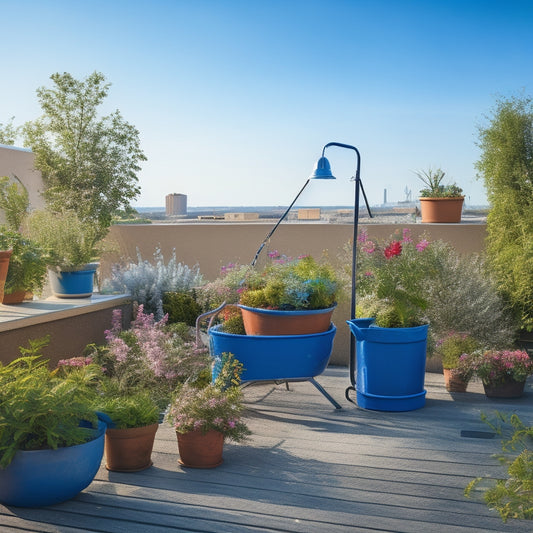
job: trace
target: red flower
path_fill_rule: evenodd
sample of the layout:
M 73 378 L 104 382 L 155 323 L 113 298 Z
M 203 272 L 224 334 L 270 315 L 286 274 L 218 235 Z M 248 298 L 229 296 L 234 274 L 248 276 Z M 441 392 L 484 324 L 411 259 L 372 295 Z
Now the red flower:
M 388 259 L 401 254 L 402 250 L 402 246 L 400 241 L 393 241 L 389 246 L 385 248 L 384 253 L 385 257 Z

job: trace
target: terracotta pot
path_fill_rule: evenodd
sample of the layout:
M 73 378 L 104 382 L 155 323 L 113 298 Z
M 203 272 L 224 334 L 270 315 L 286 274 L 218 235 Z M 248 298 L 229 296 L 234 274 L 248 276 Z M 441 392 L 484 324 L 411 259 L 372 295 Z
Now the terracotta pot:
M 422 222 L 425 223 L 459 223 L 461 220 L 461 216 L 464 197 L 442 198 L 423 198 L 419 198 L 421 206 Z
M 199 431 L 195 431 L 183 434 L 177 432 L 178 447 L 180 458 L 178 461 L 182 466 L 196 468 L 213 468 L 218 466 L 223 462 L 222 455 L 223 451 L 224 435 L 216 430 L 211 430 L 206 433 Z
M 443 368 L 443 372 L 446 390 L 450 392 L 466 392 L 468 382 L 464 381 L 461 377 L 457 375 L 454 369 L 449 369 Z
M 18 290 L 20 291 L 15 291 L 9 294 L 4 293 L 3 298 L 3 302 L 1 303 L 8 304 L 18 304 L 23 303 L 23 301 L 28 299 L 28 292 L 24 290 Z M 31 294 L 32 299 L 34 294 Z
M 7 251 L 0 251 L 0 303 L 3 302 L 4 290 L 5 283 L 7 275 L 9 265 L 9 261 L 12 254 L 12 249 Z
M 117 429 L 108 428 L 106 432 L 105 443 L 106 468 L 111 471 L 124 472 L 134 472 L 143 470 L 149 468 L 152 464 L 151 455 L 156 434 L 158 427 L 158 423 L 137 428 Z
M 495 384 L 487 384 L 483 383 L 484 388 L 486 396 L 490 398 L 520 398 L 523 394 L 525 385 L 525 381 L 519 382 L 512 380 L 510 380 L 503 383 Z
M 333 312 L 335 307 L 317 310 L 301 310 L 297 311 L 281 310 L 275 310 L 255 308 L 240 305 L 245 329 L 247 335 L 265 335 L 269 336 L 292 335 L 304 335 L 324 332 L 329 329 Z

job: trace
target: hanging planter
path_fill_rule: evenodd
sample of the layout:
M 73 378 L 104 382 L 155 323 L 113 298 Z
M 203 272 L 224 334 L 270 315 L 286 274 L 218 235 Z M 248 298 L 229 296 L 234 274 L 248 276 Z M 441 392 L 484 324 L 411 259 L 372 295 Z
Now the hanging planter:
M 373 326 L 374 318 L 364 318 L 346 321 L 356 339 L 357 369 L 356 391 L 358 407 L 382 411 L 408 411 L 424 407 L 426 392 L 424 388 L 428 325 L 405 328 L 385 328 Z
M 194 468 L 213 468 L 219 466 L 223 461 L 222 457 L 223 453 L 224 435 L 220 432 L 215 430 L 210 430 L 205 433 L 201 431 L 194 431 L 186 433 L 181 433 L 177 432 L 178 449 L 180 457 L 178 461 L 182 466 Z
M 103 455 L 106 426 L 105 422 L 99 421 L 93 440 L 79 445 L 54 449 L 24 451 L 19 449 L 9 465 L 4 469 L 0 469 L 0 504 L 9 505 L 24 507 L 40 507 L 59 503 L 70 499 L 74 497 L 91 483 L 99 469 Z
M 301 335 L 319 333 L 327 331 L 330 326 L 332 314 L 336 306 L 325 309 L 311 310 L 275 310 L 249 307 L 243 305 L 239 305 L 242 314 L 244 326 L 247 335 Z

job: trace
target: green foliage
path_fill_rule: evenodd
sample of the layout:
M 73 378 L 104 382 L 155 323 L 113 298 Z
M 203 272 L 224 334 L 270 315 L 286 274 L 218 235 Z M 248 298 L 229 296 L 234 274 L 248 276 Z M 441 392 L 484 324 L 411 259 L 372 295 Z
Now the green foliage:
M 460 356 L 464 354 L 469 354 L 480 348 L 479 342 L 474 338 L 467 334 L 453 333 L 444 338 L 437 346 L 436 351 L 442 358 L 443 369 L 455 369 L 459 363 Z
M 432 170 L 431 168 L 426 171 L 419 171 L 415 172 L 418 177 L 427 186 L 419 192 L 422 197 L 436 198 L 453 197 L 461 197 L 463 191 L 456 184 L 442 185 L 442 181 L 446 173 L 440 169 Z
M 47 271 L 46 267 L 47 263 L 47 257 L 43 249 L 34 242 L 15 231 L 13 231 L 4 226 L 0 226 L 0 249 L 12 249 L 13 253 L 10 259 L 5 288 L 5 292 L 9 294 L 13 292 L 22 290 L 27 291 L 39 292 L 42 288 L 45 282 Z
M 10 229 L 17 231 L 21 228 L 22 223 L 29 209 L 29 200 L 28 191 L 15 175 L 16 182 L 12 182 L 7 176 L 0 177 L 0 207 L 4 212 L 7 223 Z
M 100 252 L 100 239 L 98 229 L 92 224 L 81 220 L 74 210 L 66 210 L 55 213 L 48 210 L 39 210 L 30 214 L 25 221 L 25 232 L 48 253 L 48 265 L 65 271 L 87 264 L 97 259 Z
M 248 427 L 241 419 L 244 408 L 242 391 L 239 386 L 243 366 L 234 358 L 233 354 L 225 354 L 219 365 L 219 374 L 214 381 L 202 387 L 192 383 L 186 382 L 178 388 L 169 409 L 167 420 L 175 429 L 179 433 L 187 433 L 193 431 L 201 431 L 206 434 L 209 430 L 215 430 L 220 432 L 227 438 L 236 442 L 244 440 L 250 433 Z
M 127 396 L 116 390 L 112 383 L 104 384 L 103 394 L 99 398 L 95 404 L 95 409 L 106 414 L 113 422 L 115 428 L 121 429 L 141 427 L 157 423 L 159 421 L 160 413 L 159 407 L 147 392 L 142 390 L 134 392 Z
M 98 117 L 98 109 L 108 94 L 110 84 L 105 82 L 104 74 L 94 72 L 82 81 L 78 80 L 68 73 L 56 73 L 51 76 L 53 88 L 41 87 L 36 90 L 43 113 L 41 117 L 25 124 L 23 131 L 26 145 L 36 154 L 35 165 L 41 171 L 46 188 L 44 193 L 49 206 L 54 211 L 69 209 L 76 211 L 81 220 L 92 223 L 99 237 L 104 236 L 115 212 L 122 207 L 127 208 L 131 200 L 135 199 L 139 193 L 137 173 L 140 169 L 139 163 L 147 159 L 140 148 L 139 133 L 136 128 L 124 120 L 118 110 L 107 116 Z
M 511 450 L 522 449 L 518 456 L 501 455 L 496 457 L 507 467 L 508 478 L 504 479 L 486 479 L 479 477 L 471 481 L 465 489 L 465 497 L 471 497 L 476 489 L 483 488 L 483 497 L 489 508 L 497 510 L 504 523 L 510 518 L 519 519 L 533 519 L 533 451 L 531 451 L 531 445 L 533 438 L 533 427 L 526 427 L 515 413 L 510 416 L 496 412 L 496 420 L 490 420 L 486 415 L 482 414 L 482 419 L 501 436 L 502 432 L 502 424 L 509 425 L 513 431 L 511 438 L 502 442 L 502 448 L 505 453 Z
M 0 123 L 0 144 L 10 145 L 14 145 L 17 137 L 19 133 L 20 128 L 13 126 L 14 117 L 11 117 L 9 122 L 6 124 Z
M 48 370 L 46 361 L 41 359 L 37 352 L 43 346 L 44 342 L 36 342 L 22 353 L 30 354 L 19 358 L 7 365 L 0 365 L 0 467 L 4 468 L 9 465 L 17 450 L 34 450 L 70 446 L 83 443 L 93 438 L 94 433 L 90 428 L 80 427 L 80 421 L 85 420 L 96 426 L 97 418 L 92 406 L 95 399 L 94 377 L 100 370 L 92 365 L 77 369 L 66 378 Z
M 193 295 L 185 292 L 167 292 L 163 294 L 162 304 L 163 306 L 163 312 L 168 315 L 168 319 L 169 323 L 182 322 L 190 326 L 195 326 L 197 317 L 202 313 L 201 306 L 196 301 Z
M 112 267 L 111 277 L 103 281 L 101 292 L 106 293 L 129 293 L 136 302 L 143 305 L 145 312 L 154 314 L 157 319 L 161 319 L 164 315 L 163 306 L 163 295 L 168 292 L 188 292 L 204 283 L 203 278 L 197 264 L 192 268 L 177 261 L 175 249 L 167 264 L 161 251 L 158 246 L 153 255 L 153 261 L 144 260 L 137 249 L 137 263 L 115 264 Z
M 309 256 L 302 257 L 295 260 L 277 255 L 270 258 L 275 260 L 261 271 L 255 270 L 248 271 L 246 277 L 242 280 L 239 288 L 240 294 L 240 303 L 244 306 L 272 309 L 285 309 L 289 310 L 310 309 L 325 309 L 335 305 L 338 293 L 339 285 L 334 268 L 329 264 L 325 262 L 320 263 Z
M 529 331 L 533 331 L 533 102 L 531 98 L 515 98 L 498 100 L 487 125 L 479 128 L 479 146 L 482 154 L 476 166 L 484 182 L 490 206 L 490 210 L 487 219 L 487 251 L 491 267 L 496 277 L 499 291 L 508 299 L 522 327 Z

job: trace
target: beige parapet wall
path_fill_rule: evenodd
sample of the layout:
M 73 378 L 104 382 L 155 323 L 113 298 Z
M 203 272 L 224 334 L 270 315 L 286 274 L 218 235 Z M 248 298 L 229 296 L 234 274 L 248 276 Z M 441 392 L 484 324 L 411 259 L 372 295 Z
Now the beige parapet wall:
M 7 176 L 15 181 L 14 177 L 16 176 L 28 190 L 30 205 L 30 209 L 38 209 L 44 207 L 44 201 L 41 195 L 44 188 L 41 173 L 34 168 L 34 164 L 35 154 L 28 149 L 14 147 L 0 144 L 0 176 Z M 5 218 L 4 213 L 0 209 L 0 223 L 5 222 Z
M 174 224 L 119 225 L 111 227 L 109 238 L 114 244 L 116 252 L 103 256 L 101 263 L 101 278 L 108 277 L 112 263 L 122 261 L 136 261 L 138 249 L 143 259 L 152 260 L 156 247 L 160 247 L 166 262 L 175 248 L 178 261 L 190 266 L 198 264 L 201 272 L 207 280 L 214 280 L 220 273 L 221 267 L 230 263 L 251 263 L 260 244 L 274 224 L 182 223 Z M 332 261 L 339 260 L 345 245 L 350 243 L 353 235 L 353 226 L 349 224 L 308 224 L 303 222 L 282 224 L 262 252 L 258 265 L 266 259 L 268 251 L 275 250 L 294 257 L 308 253 L 317 259 L 325 252 Z M 424 236 L 430 240 L 443 240 L 452 244 L 460 253 L 483 252 L 486 235 L 486 224 L 370 224 L 359 226 L 366 228 L 370 238 L 387 238 L 397 231 L 409 228 L 414 239 Z M 334 313 L 333 320 L 338 328 L 331 363 L 337 365 L 347 365 L 349 358 L 349 331 L 345 321 L 349 319 L 350 309 L 349 302 L 342 302 Z

